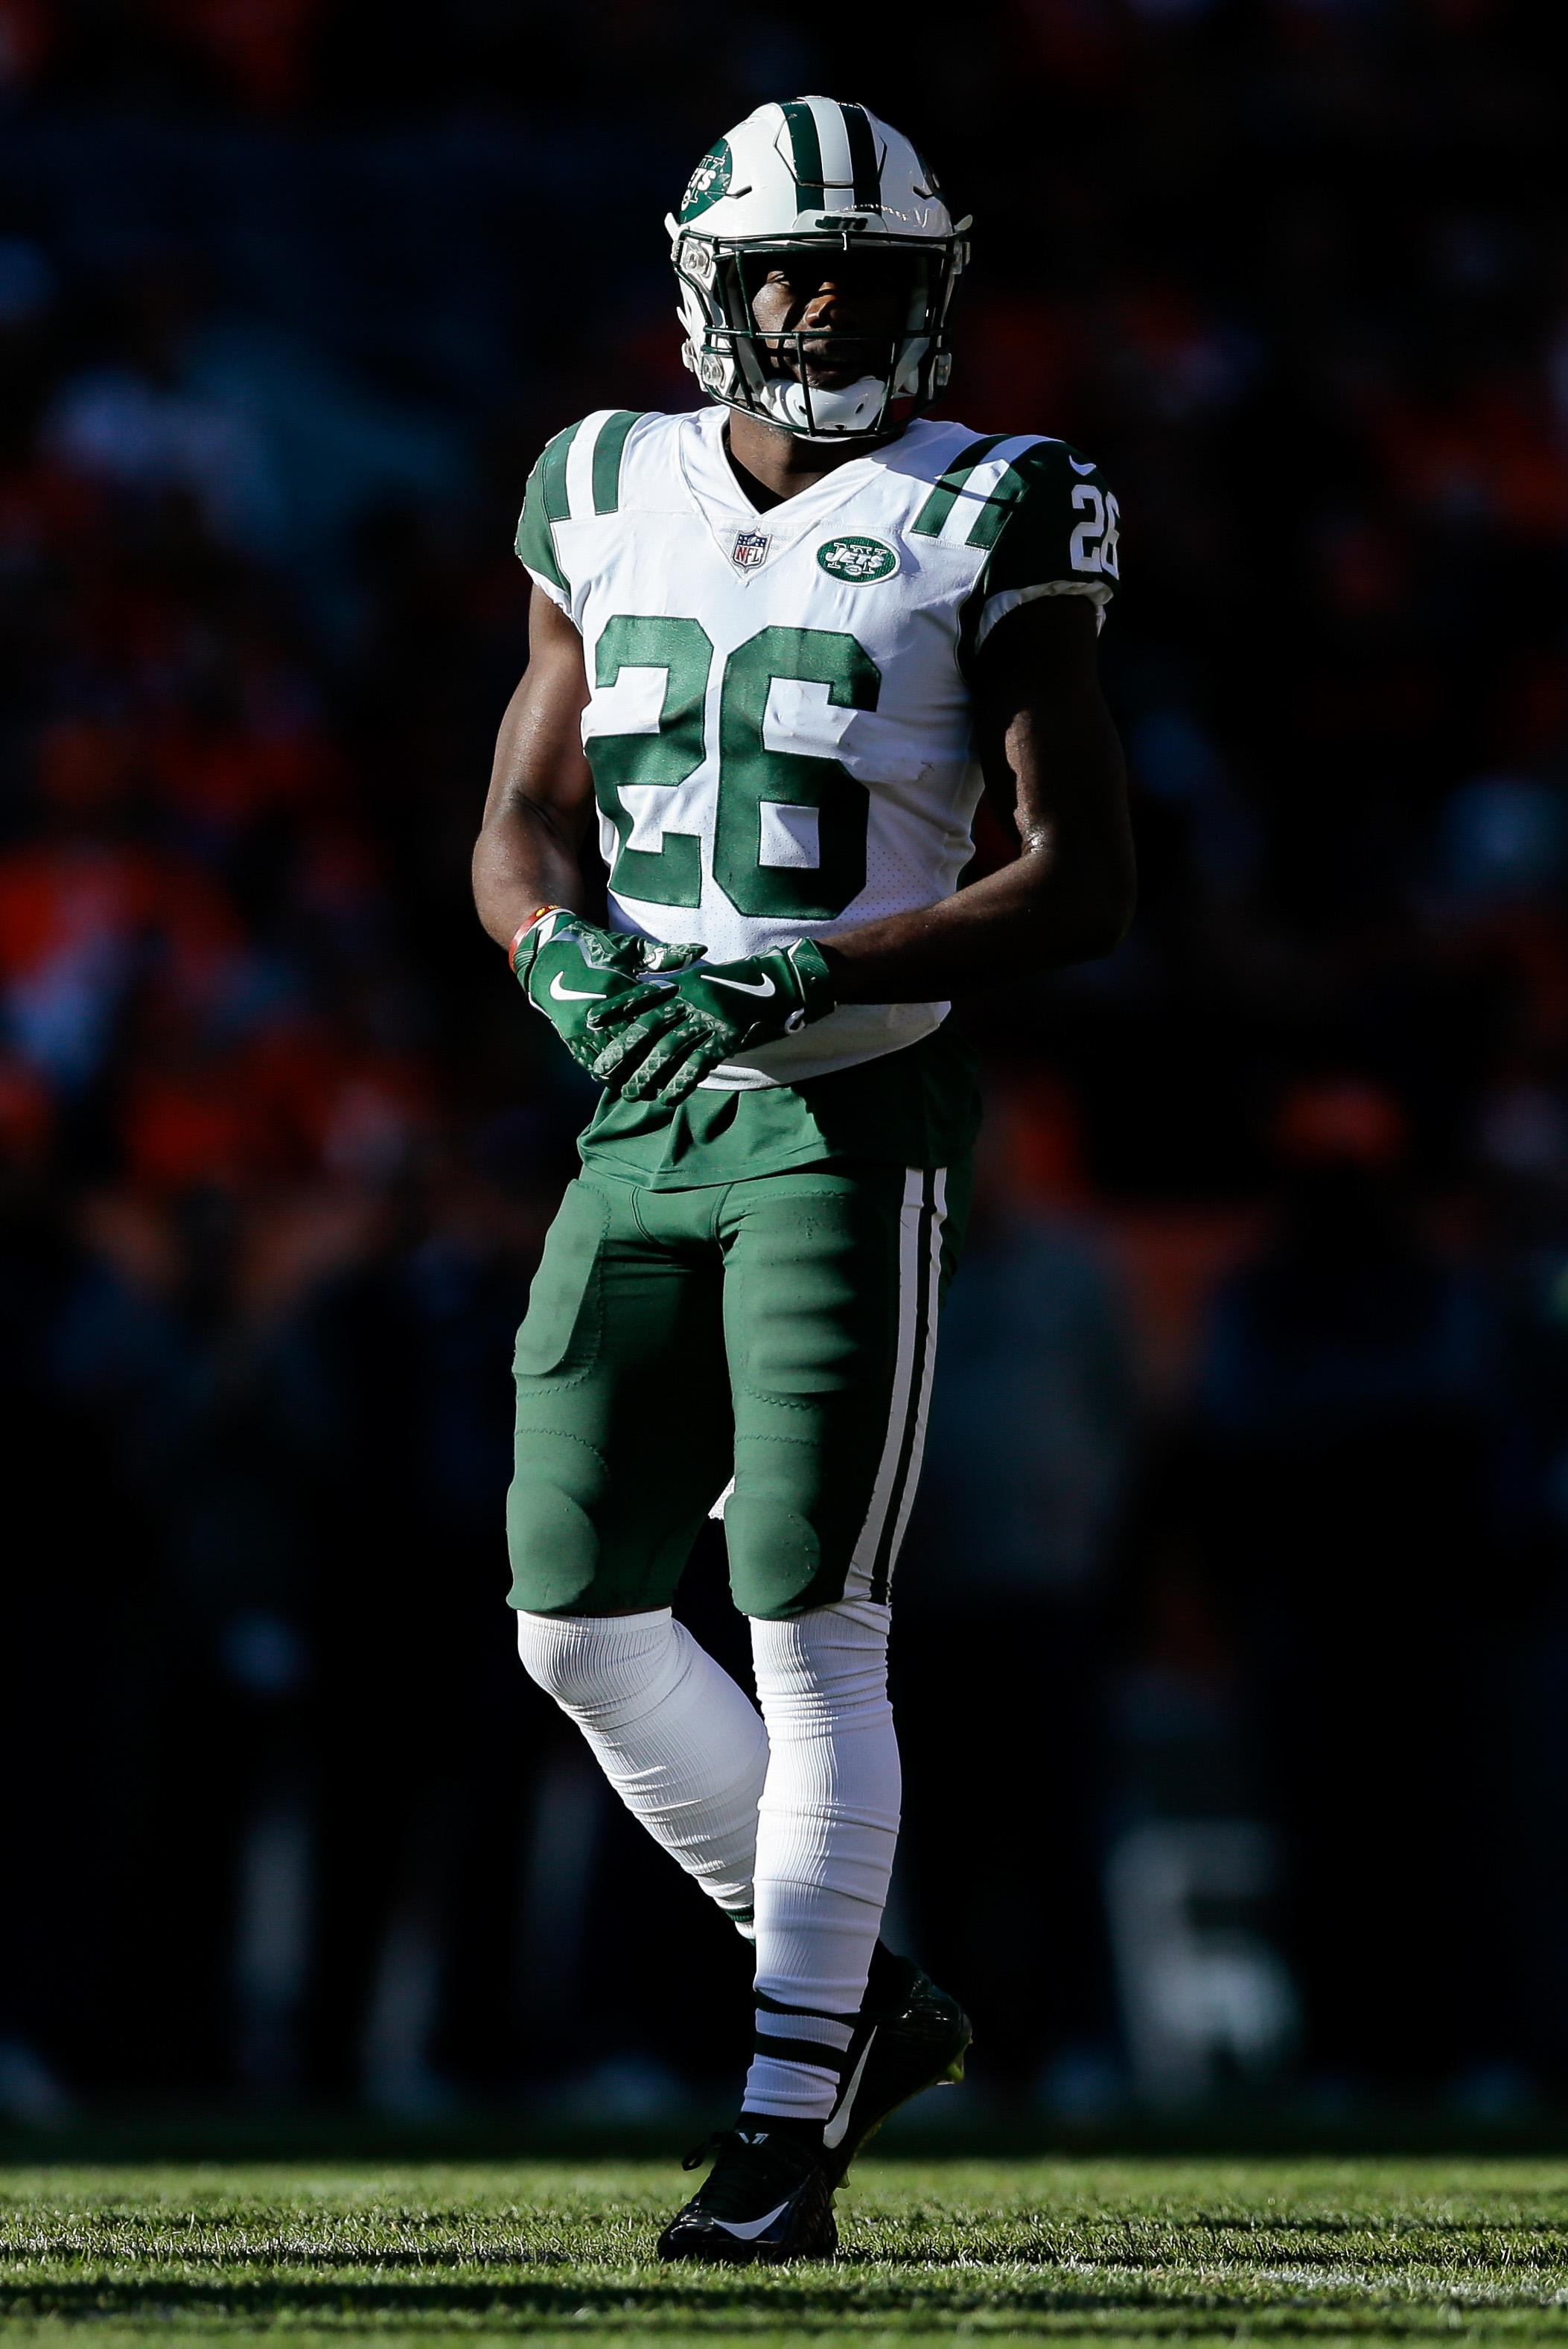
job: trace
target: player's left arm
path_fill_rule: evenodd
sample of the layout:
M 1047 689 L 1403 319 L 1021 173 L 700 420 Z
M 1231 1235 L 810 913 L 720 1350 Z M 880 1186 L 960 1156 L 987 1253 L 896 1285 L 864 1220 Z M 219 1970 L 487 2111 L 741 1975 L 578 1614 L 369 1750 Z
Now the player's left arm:
M 1096 608 L 1088 596 L 1053 594 L 1025 603 L 996 622 L 975 657 L 972 685 L 977 749 L 988 793 L 1016 831 L 1020 851 L 1013 862 L 931 907 L 879 920 L 820 940 L 838 1002 L 929 1001 L 1109 954 L 1123 938 L 1135 908 L 1135 868 L 1122 750 L 1098 680 Z

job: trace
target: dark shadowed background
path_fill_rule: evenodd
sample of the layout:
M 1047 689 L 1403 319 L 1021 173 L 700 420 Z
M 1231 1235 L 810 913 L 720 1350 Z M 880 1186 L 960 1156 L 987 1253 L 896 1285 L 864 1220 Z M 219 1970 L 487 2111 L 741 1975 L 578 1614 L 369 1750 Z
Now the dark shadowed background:
M 0 1410 L 5 1453 L 0 2116 L 32 2132 L 118 2104 L 291 2106 L 595 2122 L 731 2093 L 746 2041 L 745 1951 L 626 1819 L 515 1660 L 504 1601 L 511 1339 L 590 1097 L 474 924 L 465 878 L 497 719 L 522 664 L 527 587 L 510 546 L 526 472 L 546 437 L 595 406 L 687 407 L 661 220 L 706 144 L 762 98 L 827 88 L 906 126 L 976 220 L 948 412 L 983 429 L 1059 432 L 1100 459 L 1122 502 L 1125 583 L 1103 648 L 1134 777 L 1143 906 L 1115 957 L 970 1015 L 992 1066 L 981 1209 L 945 1331 L 925 1489 L 894 1601 L 909 1815 L 891 1927 L 975 2008 L 970 2117 L 1033 2129 L 1241 2105 L 1334 2117 L 1400 2098 L 1465 2124 L 1531 2114 L 1568 2095 L 1568 202 L 1561 178 L 1565 13 L 1502 0 L 985 0 L 956 14 L 492 0 L 0 0 Z M 693 1624 L 733 1657 L 717 1550 L 693 1562 Z

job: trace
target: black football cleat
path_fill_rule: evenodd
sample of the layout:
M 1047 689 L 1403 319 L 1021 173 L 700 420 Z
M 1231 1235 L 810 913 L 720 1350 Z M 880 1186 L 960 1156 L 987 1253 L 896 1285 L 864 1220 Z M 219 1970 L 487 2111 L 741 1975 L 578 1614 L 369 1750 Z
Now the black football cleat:
M 872 2135 L 894 2110 L 928 2088 L 962 2080 L 965 2056 L 973 2036 L 972 2022 L 957 2001 L 938 1988 L 915 1963 L 879 1949 L 871 1983 L 846 2058 L 841 2093 L 823 2132 L 823 2159 L 830 2187 L 836 2189 Z
M 830 2182 L 820 2150 L 793 2135 L 758 2128 L 737 2128 L 720 2132 L 686 2159 L 685 2168 L 696 2168 L 716 2147 L 718 2156 L 707 2180 L 662 2230 L 656 2248 L 660 2260 L 735 2264 L 831 2258 L 838 2242 Z

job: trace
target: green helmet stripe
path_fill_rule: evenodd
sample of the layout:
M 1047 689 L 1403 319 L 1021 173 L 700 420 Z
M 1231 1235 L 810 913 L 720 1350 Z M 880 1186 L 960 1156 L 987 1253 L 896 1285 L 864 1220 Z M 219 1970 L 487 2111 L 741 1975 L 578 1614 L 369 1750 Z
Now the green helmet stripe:
M 911 525 L 911 533 L 934 537 L 939 535 L 968 476 L 1007 435 L 999 434 L 976 439 L 961 450 L 955 460 L 945 470 Z
M 790 140 L 793 169 L 797 183 L 797 210 L 820 209 L 825 200 L 821 150 L 815 117 L 809 103 L 799 100 L 784 102 L 782 109 Z
M 594 449 L 592 470 L 592 490 L 595 514 L 614 513 L 618 510 L 622 462 L 626 438 L 641 411 L 619 411 L 607 418 L 599 431 Z
M 538 462 L 544 515 L 552 522 L 568 519 L 570 514 L 566 473 L 568 452 L 581 426 L 575 424 L 558 435 L 547 446 Z
M 881 202 L 881 178 L 877 157 L 875 137 L 864 108 L 858 104 L 844 104 L 841 109 L 849 143 L 853 180 L 853 206 L 858 210 L 879 210 Z

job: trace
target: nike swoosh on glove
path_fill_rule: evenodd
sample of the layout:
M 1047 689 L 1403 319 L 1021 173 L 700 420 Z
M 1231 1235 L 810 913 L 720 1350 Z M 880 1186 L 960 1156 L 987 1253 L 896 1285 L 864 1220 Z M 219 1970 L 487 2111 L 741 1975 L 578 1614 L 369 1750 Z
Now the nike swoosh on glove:
M 814 942 L 800 939 L 782 949 L 723 964 L 697 963 L 681 972 L 662 999 L 647 1007 L 619 997 L 591 1013 L 586 1026 L 603 1044 L 592 1071 L 613 1092 L 673 1105 L 684 1100 L 716 1066 L 820 1019 L 835 1008 L 837 999 L 828 964 Z
M 674 980 L 662 975 L 683 969 L 704 953 L 701 944 L 670 946 L 628 934 L 610 932 L 559 909 L 552 909 L 517 942 L 512 967 L 531 1002 L 549 1019 L 580 1066 L 591 1071 L 603 1041 L 588 1028 L 589 1015 L 610 1001 L 634 1003 L 637 1009 L 667 999 Z

